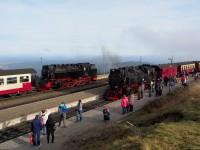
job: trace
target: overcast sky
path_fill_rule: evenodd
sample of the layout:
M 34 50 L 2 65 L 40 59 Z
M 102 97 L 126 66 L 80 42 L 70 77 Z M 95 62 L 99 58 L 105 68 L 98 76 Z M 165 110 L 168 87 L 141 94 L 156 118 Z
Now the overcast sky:
M 174 56 L 176 60 L 189 60 L 200 59 L 200 0 L 0 0 L 0 50 L 1 56 L 15 55 L 19 56 L 54 57 L 59 57 L 64 56 L 71 57 L 94 56 L 101 55 L 102 47 L 115 55 L 124 56 L 149 56 L 156 55 L 154 57 L 166 59 L 171 56 Z

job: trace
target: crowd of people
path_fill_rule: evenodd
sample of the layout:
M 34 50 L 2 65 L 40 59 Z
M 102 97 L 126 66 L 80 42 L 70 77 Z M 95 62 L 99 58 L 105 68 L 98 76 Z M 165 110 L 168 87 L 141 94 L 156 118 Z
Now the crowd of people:
M 48 109 L 40 111 L 40 114 L 36 115 L 34 119 L 32 120 L 31 125 L 31 131 L 32 133 L 29 138 L 30 138 L 30 143 L 34 145 L 32 146 L 39 146 L 41 145 L 40 138 L 41 134 L 46 135 L 47 139 L 47 142 L 49 145 L 50 139 L 51 136 L 51 143 L 54 143 L 54 138 L 55 140 L 54 134 L 56 127 L 55 123 L 56 123 Z M 67 105 L 63 102 L 61 102 L 58 107 L 59 118 L 59 122 L 58 126 L 61 126 L 61 123 L 63 123 L 63 127 L 66 128 L 66 120 L 68 109 Z M 82 113 L 83 107 L 82 102 L 80 99 L 76 107 L 76 114 L 77 122 L 82 120 Z
M 33 146 L 38 146 L 42 145 L 40 144 L 40 140 L 41 130 L 43 135 L 47 135 L 47 143 L 49 143 L 50 137 L 51 134 L 51 142 L 54 143 L 54 132 L 56 127 L 55 125 L 55 121 L 52 116 L 52 114 L 50 114 L 48 110 L 42 110 L 40 115 L 36 115 L 31 124 L 31 128 L 32 134 L 30 138 L 31 138 L 31 143 L 32 141 Z
M 54 133 L 56 129 L 55 121 L 50 113 L 48 109 L 46 110 L 42 110 L 40 114 L 35 116 L 31 124 L 31 129 L 32 133 L 31 137 L 33 146 L 40 146 L 40 137 L 41 133 L 46 136 L 48 144 L 50 141 L 50 136 L 51 138 L 51 143 L 54 143 L 54 139 L 55 139 Z M 170 80 L 166 80 L 162 81 L 161 79 L 157 79 L 156 81 L 152 80 L 150 83 L 149 94 L 150 98 L 154 92 L 156 96 L 161 96 L 162 92 L 163 86 L 169 86 L 169 90 L 172 90 L 173 86 L 174 86 L 176 81 L 175 80 L 171 78 L 168 79 Z M 134 93 L 131 91 L 128 96 L 124 95 L 121 99 L 121 103 L 122 113 L 123 115 L 129 112 L 133 112 L 135 97 Z M 66 128 L 66 121 L 67 113 L 69 112 L 68 108 L 64 102 L 63 102 L 59 104 L 58 109 L 59 119 L 58 126 L 60 126 L 63 122 L 63 127 Z M 78 102 L 75 111 L 76 118 L 76 122 L 81 122 L 83 118 L 82 119 L 83 108 L 83 104 L 81 100 L 78 100 Z M 109 108 L 106 106 L 104 106 L 102 111 L 103 115 L 103 120 L 106 122 L 110 120 L 111 113 L 110 112 Z M 138 100 L 142 99 L 144 96 L 145 85 L 143 81 L 138 89 Z M 186 86 L 187 84 L 188 77 L 184 75 L 181 79 L 182 86 Z M 197 76 L 194 77 L 197 78 Z

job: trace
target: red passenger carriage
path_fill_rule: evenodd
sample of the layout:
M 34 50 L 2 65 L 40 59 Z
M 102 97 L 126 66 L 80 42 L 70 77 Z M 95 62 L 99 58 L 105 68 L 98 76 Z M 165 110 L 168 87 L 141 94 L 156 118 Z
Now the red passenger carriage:
M 0 95 L 12 95 L 24 93 L 32 91 L 32 84 L 33 78 L 36 74 L 36 71 L 33 69 L 15 69 L 13 70 L 0 70 Z

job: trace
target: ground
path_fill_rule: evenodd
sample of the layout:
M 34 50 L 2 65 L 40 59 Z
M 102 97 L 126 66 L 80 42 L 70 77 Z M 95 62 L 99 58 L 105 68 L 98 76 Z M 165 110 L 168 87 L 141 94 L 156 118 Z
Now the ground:
M 100 149 L 109 150 L 133 149 L 140 150 L 159 150 L 163 149 L 169 150 L 200 149 L 200 85 L 200 81 L 194 82 L 191 86 L 184 89 L 178 89 L 173 93 L 152 102 L 142 109 L 136 112 L 132 113 L 119 122 L 117 123 L 113 122 L 107 123 L 107 126 L 99 126 L 91 129 L 91 128 L 77 136 L 69 140 L 67 140 L 63 146 L 63 150 L 66 145 L 72 148 L 70 149 L 79 149 L 96 150 Z

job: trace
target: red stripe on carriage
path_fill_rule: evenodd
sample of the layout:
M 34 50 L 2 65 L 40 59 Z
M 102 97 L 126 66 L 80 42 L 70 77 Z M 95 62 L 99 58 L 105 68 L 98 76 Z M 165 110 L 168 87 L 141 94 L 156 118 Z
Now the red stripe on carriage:
M 8 90 L 4 90 L 0 91 L 0 95 L 1 95 L 16 94 L 24 92 L 27 92 L 32 90 L 32 86 L 30 82 L 26 82 L 28 83 L 22 83 L 22 88 L 17 88 Z

